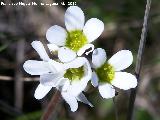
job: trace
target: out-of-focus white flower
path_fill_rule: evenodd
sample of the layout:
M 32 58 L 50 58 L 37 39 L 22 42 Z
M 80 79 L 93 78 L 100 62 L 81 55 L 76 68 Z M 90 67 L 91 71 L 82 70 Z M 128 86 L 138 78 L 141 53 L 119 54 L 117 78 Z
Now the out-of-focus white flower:
M 39 41 L 33 41 L 31 45 L 38 53 L 43 61 L 29 60 L 25 62 L 23 66 L 25 71 L 30 74 L 33 75 L 40 75 L 40 83 L 36 89 L 34 95 L 36 99 L 41 99 L 54 87 L 61 91 L 62 96 L 65 100 L 70 106 L 72 111 L 76 111 L 78 107 L 77 105 L 78 105 L 77 101 L 80 101 L 89 105 L 92 106 L 90 102 L 87 99 L 82 92 L 86 87 L 89 80 L 91 79 L 92 73 L 90 65 L 87 59 L 83 57 L 78 57 L 72 61 L 67 63 L 63 63 L 55 61 L 51 59 L 50 59 L 45 50 L 43 44 Z M 48 45 L 48 46 L 51 51 L 55 51 L 59 48 L 52 45 Z
M 92 74 L 92 80 L 91 78 L 92 84 L 94 87 L 98 86 L 99 91 L 102 97 L 105 98 L 111 98 L 115 96 L 115 90 L 113 86 L 125 90 L 127 90 L 131 88 L 135 88 L 137 85 L 137 80 L 135 76 L 129 73 L 125 72 L 121 72 L 121 70 L 123 70 L 130 66 L 131 65 L 133 61 L 133 57 L 131 52 L 128 50 L 122 50 L 113 55 L 107 62 L 106 59 L 107 58 L 105 50 L 101 48 L 98 48 L 93 51 L 92 58 L 93 68 L 95 68 L 95 70 Z
M 91 50 L 85 53 L 88 54 L 94 50 L 94 44 L 89 44 L 100 36 L 104 29 L 104 23 L 98 19 L 96 18 L 92 18 L 87 21 L 85 25 L 84 26 L 85 21 L 85 17 L 83 12 L 79 7 L 75 6 L 71 6 L 66 10 L 65 17 L 65 24 L 67 31 L 63 28 L 57 25 L 55 25 L 49 28 L 46 33 L 46 37 L 49 42 L 56 45 L 62 47 L 66 47 L 59 51 L 59 55 L 62 62 L 67 62 L 72 60 L 77 56 L 75 55 L 81 56 L 87 49 L 91 48 Z M 66 57 L 66 54 L 68 52 L 70 53 L 70 57 Z M 66 49 L 65 53 L 64 50 L 64 49 Z M 64 60 L 63 58 L 65 58 L 67 59 Z

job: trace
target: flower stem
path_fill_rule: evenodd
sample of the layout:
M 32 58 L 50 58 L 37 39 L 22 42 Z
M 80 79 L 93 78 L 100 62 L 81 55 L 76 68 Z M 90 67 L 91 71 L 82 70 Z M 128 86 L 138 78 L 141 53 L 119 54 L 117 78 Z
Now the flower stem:
M 41 118 L 41 120 L 49 120 L 52 114 L 55 110 L 57 105 L 60 101 L 61 95 L 59 91 L 57 89 L 56 91 L 52 98 L 51 99 L 51 100 L 48 105 L 47 108 Z
M 147 0 L 145 13 L 144 18 L 143 26 L 141 36 L 139 47 L 138 52 L 136 63 L 135 72 L 136 77 L 137 77 L 138 82 L 139 84 L 140 78 L 140 73 L 141 69 L 142 57 L 144 52 L 146 40 L 147 33 L 148 27 L 148 21 L 150 10 L 152 0 Z M 131 89 L 131 92 L 129 100 L 129 105 L 128 109 L 127 120 L 132 120 L 134 105 L 137 92 L 138 84 L 137 86 L 135 89 Z
M 115 116 L 116 120 L 118 120 L 118 111 L 116 103 L 116 97 L 114 97 L 113 100 L 114 106 Z

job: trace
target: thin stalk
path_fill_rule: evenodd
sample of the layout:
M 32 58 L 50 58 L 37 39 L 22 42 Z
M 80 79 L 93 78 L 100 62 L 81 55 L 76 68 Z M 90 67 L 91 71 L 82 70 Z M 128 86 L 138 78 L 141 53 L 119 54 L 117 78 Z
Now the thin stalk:
M 47 108 L 41 118 L 41 120 L 49 120 L 52 115 L 52 114 L 55 110 L 57 105 L 61 100 L 60 101 L 61 96 L 60 91 L 56 90 L 56 91 L 52 97 L 51 100 L 48 105 Z
M 23 74 L 21 68 L 20 70 L 21 66 L 21 65 L 24 60 L 24 55 L 25 49 L 24 51 L 25 45 L 25 41 L 26 40 L 22 39 L 18 41 L 17 44 L 16 58 L 16 62 L 15 75 L 15 83 L 14 87 L 15 93 L 15 99 L 14 103 L 15 107 L 16 108 L 20 110 L 24 109 L 23 108 L 23 93 L 24 95 L 23 88 Z
M 148 22 L 150 10 L 152 0 L 147 0 L 145 12 L 143 26 L 141 36 L 139 47 L 138 52 L 136 63 L 135 72 L 136 77 L 138 81 L 138 85 L 140 81 L 140 74 L 142 62 L 142 59 L 145 47 L 146 39 L 148 28 Z M 137 84 L 137 87 L 135 89 L 131 89 L 131 92 L 129 100 L 129 105 L 128 109 L 127 120 L 132 120 L 134 105 L 137 92 L 138 86 Z
M 115 116 L 116 120 L 118 120 L 118 111 L 116 103 L 116 97 L 114 97 L 113 100 L 114 106 Z

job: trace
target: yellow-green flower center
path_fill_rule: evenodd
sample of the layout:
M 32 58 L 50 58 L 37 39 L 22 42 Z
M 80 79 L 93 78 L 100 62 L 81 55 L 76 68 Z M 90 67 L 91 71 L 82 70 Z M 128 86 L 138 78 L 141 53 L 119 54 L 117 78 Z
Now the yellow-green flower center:
M 86 44 L 87 44 L 87 39 L 83 32 L 80 30 L 76 30 L 68 32 L 68 34 L 66 40 L 65 46 L 76 52 L 82 47 Z
M 114 70 L 113 66 L 107 63 L 104 63 L 100 68 L 96 69 L 96 72 L 101 83 L 102 82 L 106 82 L 111 83 L 111 82 L 114 78 L 115 74 L 115 70 Z
M 72 68 L 68 69 L 64 75 L 64 78 L 67 78 L 72 81 L 73 80 L 80 80 L 84 75 L 84 67 L 82 66 L 83 67 L 76 68 Z

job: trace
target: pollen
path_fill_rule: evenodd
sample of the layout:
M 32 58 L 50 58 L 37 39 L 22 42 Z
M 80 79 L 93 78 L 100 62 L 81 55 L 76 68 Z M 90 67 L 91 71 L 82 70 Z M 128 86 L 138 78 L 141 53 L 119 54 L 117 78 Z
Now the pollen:
M 111 82 L 114 78 L 115 74 L 115 70 L 114 70 L 113 66 L 107 63 L 104 63 L 101 67 L 96 70 L 96 72 L 100 81 L 103 82 L 111 83 Z
M 72 81 L 75 80 L 80 80 L 84 75 L 84 67 L 82 66 L 83 67 L 76 68 L 72 68 L 68 69 L 64 75 L 64 78 L 67 78 Z
M 87 44 L 87 39 L 83 32 L 80 30 L 75 30 L 68 32 L 66 40 L 65 46 L 76 52 L 86 44 Z

